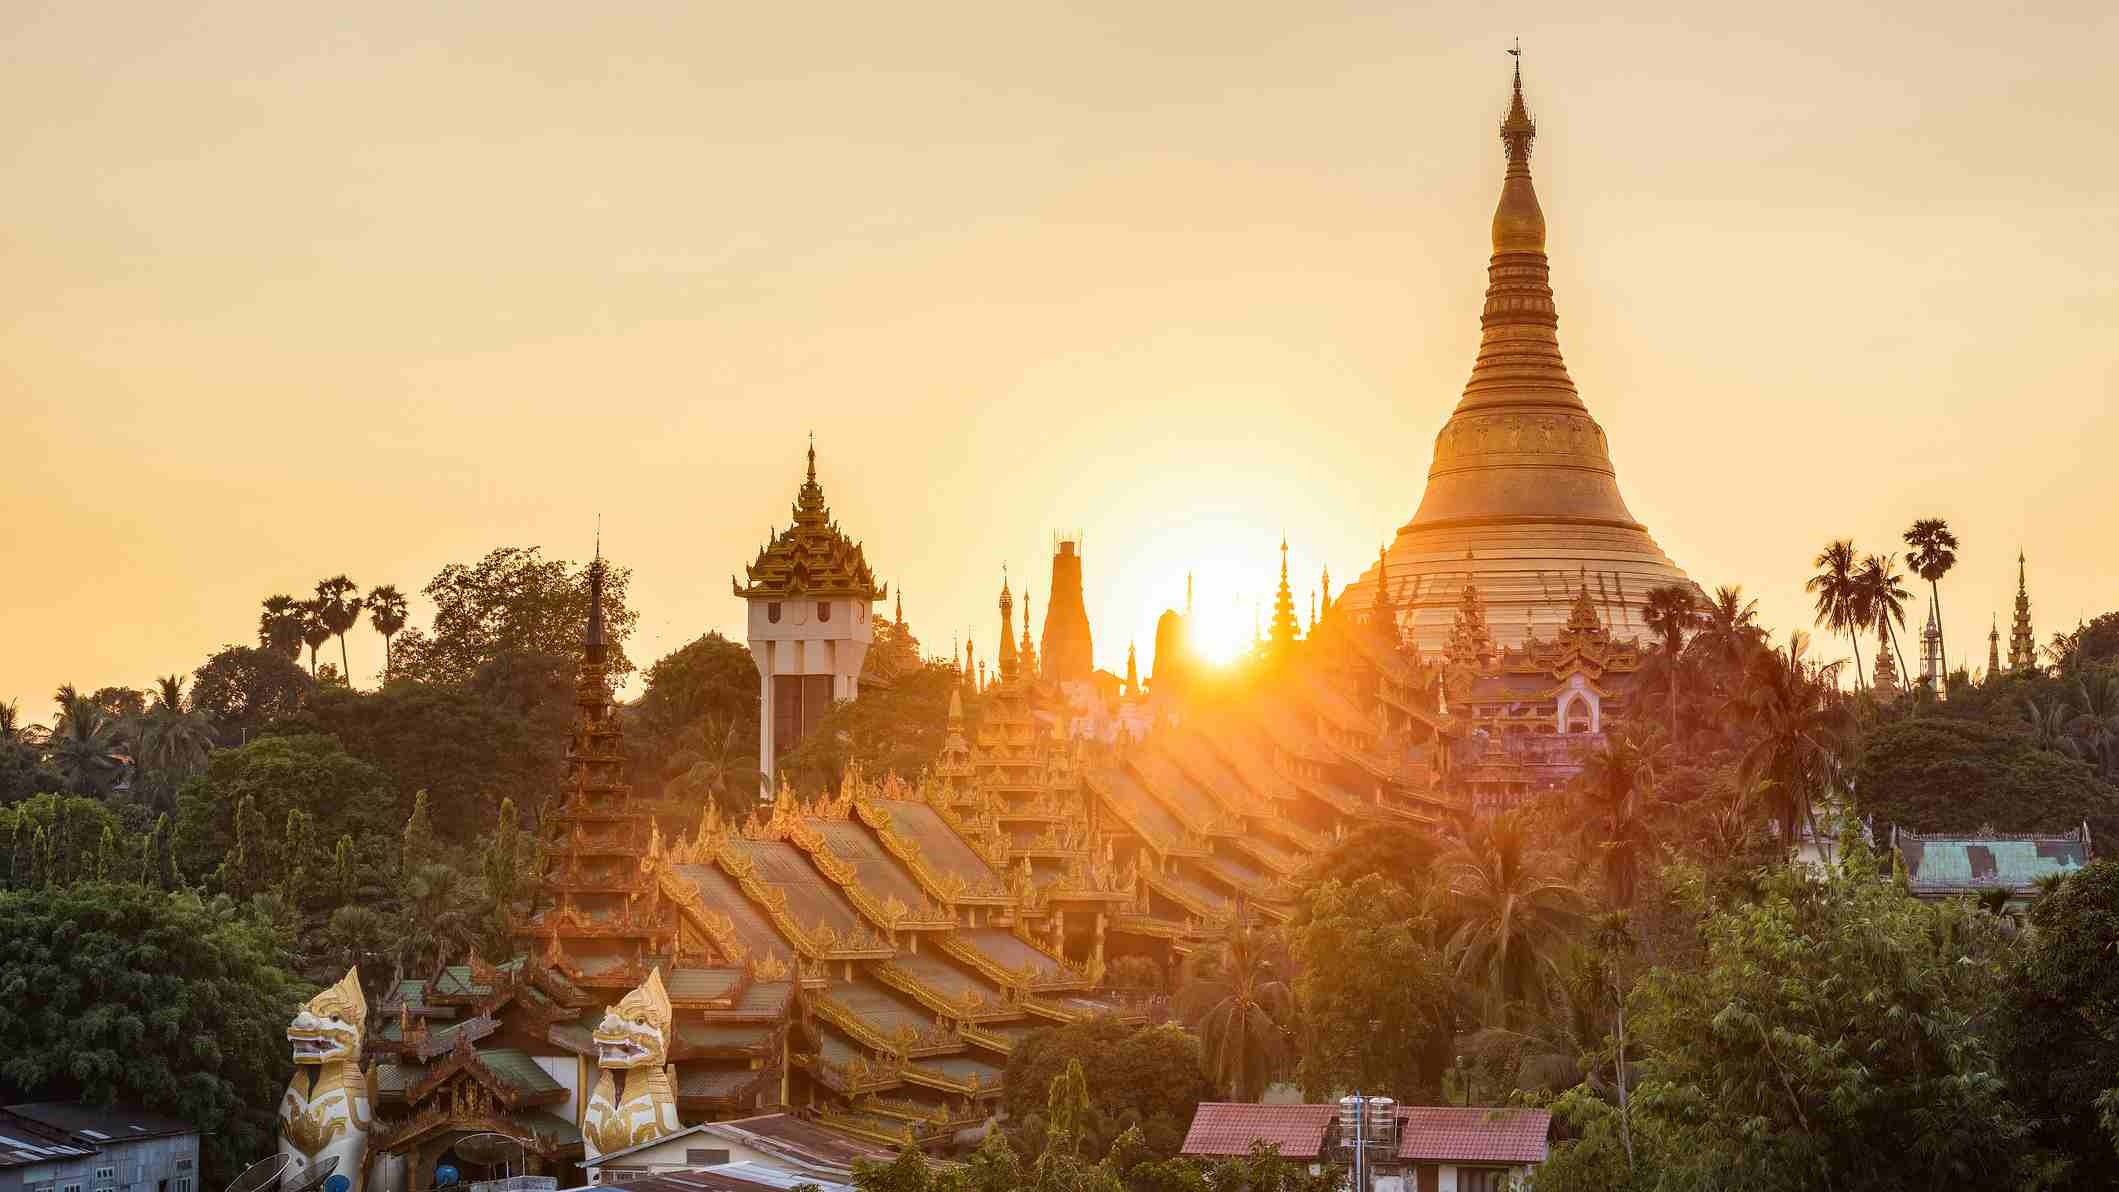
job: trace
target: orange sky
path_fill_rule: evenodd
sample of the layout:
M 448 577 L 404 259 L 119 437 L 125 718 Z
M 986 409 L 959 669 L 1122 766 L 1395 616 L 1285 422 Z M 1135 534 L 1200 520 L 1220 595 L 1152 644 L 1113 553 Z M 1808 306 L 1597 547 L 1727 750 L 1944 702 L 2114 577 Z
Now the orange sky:
M 1947 516 L 1966 544 L 1944 596 L 1953 652 L 1983 663 L 1989 614 L 2008 611 L 2018 544 L 2029 551 L 2039 633 L 2119 605 L 2110 514 L 2119 504 L 2113 325 L 2119 324 L 2119 21 L 2103 3 L 2020 10 L 1803 3 L 1646 9 L 1519 4 L 1501 25 L 1477 6 L 1127 2 L 1087 5 L 287 4 L 9 4 L 0 10 L 0 693 L 43 721 L 56 683 L 141 685 L 252 634 L 258 599 L 337 572 L 415 590 L 442 565 L 514 543 L 581 558 L 600 511 L 610 553 L 634 567 L 643 661 L 740 616 L 727 580 L 786 513 L 812 426 L 828 495 L 932 648 L 973 627 L 988 648 L 1001 563 L 1043 585 L 1051 531 L 1082 528 L 1099 663 L 1115 669 L 1198 568 L 1201 603 L 1246 628 L 1288 532 L 1304 605 L 1320 563 L 1350 579 L 1417 504 L 1434 436 L 1459 394 L 1475 347 L 1511 34 L 1522 33 L 1564 350 L 1584 397 L 1609 433 L 1625 497 L 1672 557 L 1704 584 L 1743 582 L 1778 629 L 1810 621 L 1800 585 L 1818 545 L 1839 534 L 1882 548 L 1916 515 Z M 381 647 L 365 629 L 354 639 L 356 680 L 372 683 Z

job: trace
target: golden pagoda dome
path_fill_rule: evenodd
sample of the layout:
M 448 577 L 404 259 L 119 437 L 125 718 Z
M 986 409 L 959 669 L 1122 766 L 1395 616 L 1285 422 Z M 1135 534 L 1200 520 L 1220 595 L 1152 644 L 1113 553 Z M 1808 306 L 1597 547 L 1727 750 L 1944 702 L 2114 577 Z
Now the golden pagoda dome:
M 1459 594 L 1468 583 L 1479 587 L 1497 642 L 1512 643 L 1541 627 L 1555 631 L 1567 623 L 1584 591 L 1618 638 L 1647 632 L 1641 613 L 1651 587 L 1691 583 L 1634 518 L 1619 490 L 1605 435 L 1577 391 L 1560 351 L 1543 216 L 1529 168 L 1537 127 L 1525 101 L 1519 60 L 1508 107 L 1499 127 L 1507 164 L 1492 227 L 1492 251 L 1477 359 L 1454 411 L 1436 437 L 1427 483 L 1416 511 L 1380 560 L 1345 594 L 1354 610 L 1371 608 L 1381 576 L 1398 623 L 1423 652 L 1439 651 L 1449 641 Z

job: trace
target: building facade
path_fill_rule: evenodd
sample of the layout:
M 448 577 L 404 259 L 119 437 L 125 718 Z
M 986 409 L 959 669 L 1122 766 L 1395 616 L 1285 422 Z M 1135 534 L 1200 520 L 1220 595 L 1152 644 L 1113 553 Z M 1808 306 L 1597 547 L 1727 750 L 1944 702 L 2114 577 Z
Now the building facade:
M 777 759 L 816 726 L 835 702 L 857 698 L 867 651 L 876 634 L 871 615 L 874 602 L 888 597 L 887 585 L 878 583 L 859 544 L 848 538 L 833 521 L 817 476 L 814 444 L 808 450 L 808 472 L 797 494 L 791 526 L 775 535 L 746 569 L 746 580 L 732 583 L 736 595 L 747 602 L 747 642 L 760 677 L 760 769 L 765 800 L 772 798 Z
M 149 1111 L 122 1106 L 100 1107 L 68 1102 L 44 1102 L 13 1105 L 0 1110 L 0 1192 L 207 1192 L 199 1186 L 200 1139 L 196 1128 L 184 1121 Z

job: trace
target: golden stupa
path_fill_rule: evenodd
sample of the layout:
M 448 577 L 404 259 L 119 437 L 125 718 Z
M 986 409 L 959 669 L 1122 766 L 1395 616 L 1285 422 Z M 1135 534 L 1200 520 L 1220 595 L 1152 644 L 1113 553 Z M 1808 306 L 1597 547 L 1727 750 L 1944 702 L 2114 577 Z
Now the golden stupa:
M 1372 608 L 1379 574 L 1404 633 L 1426 653 L 1438 652 L 1446 642 L 1465 585 L 1478 587 L 1495 641 L 1513 645 L 1534 631 L 1547 638 L 1565 624 L 1578 592 L 1585 589 L 1614 636 L 1645 634 L 1640 612 L 1647 592 L 1658 585 L 1692 583 L 1633 517 L 1619 491 L 1604 432 L 1581 399 L 1561 357 L 1545 241 L 1545 223 L 1528 168 L 1536 127 L 1524 103 L 1519 63 L 1511 103 L 1500 129 L 1508 165 L 1492 228 L 1493 245 L 1478 354 L 1461 399 L 1437 437 L 1426 489 L 1416 512 L 1379 559 L 1346 593 L 1352 610 Z

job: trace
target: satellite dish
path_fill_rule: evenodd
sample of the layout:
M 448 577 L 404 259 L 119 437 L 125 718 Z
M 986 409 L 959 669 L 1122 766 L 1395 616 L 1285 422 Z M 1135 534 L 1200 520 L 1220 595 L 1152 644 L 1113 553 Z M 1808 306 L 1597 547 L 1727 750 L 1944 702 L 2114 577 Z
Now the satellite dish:
M 311 1192 L 321 1186 L 330 1189 L 330 1181 L 336 1179 L 343 1185 L 350 1187 L 350 1182 L 344 1176 L 333 1176 L 340 1158 L 335 1155 L 330 1155 L 294 1175 L 286 1177 L 287 1181 L 277 1192 Z
M 274 1192 L 291 1160 L 286 1153 L 280 1151 L 250 1165 L 232 1182 L 227 1186 L 226 1192 Z

